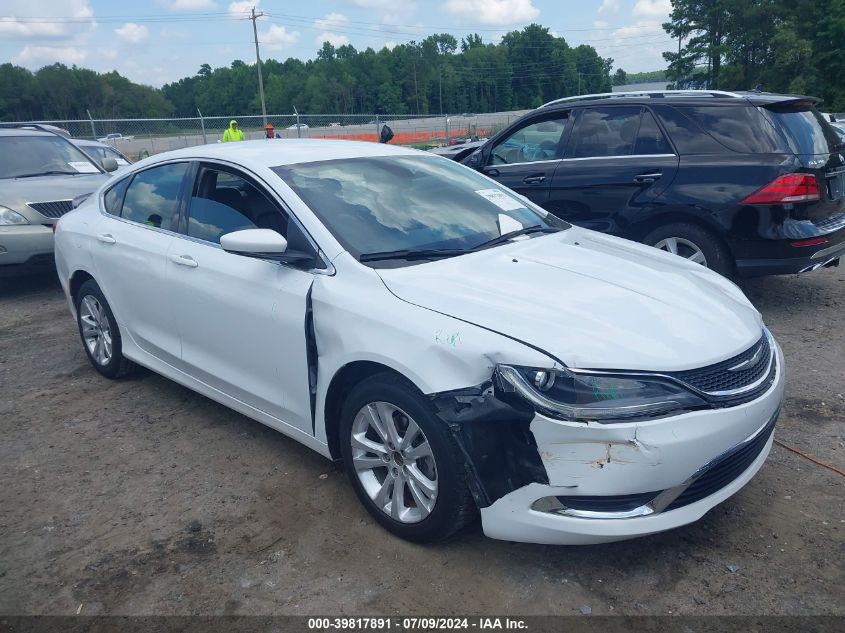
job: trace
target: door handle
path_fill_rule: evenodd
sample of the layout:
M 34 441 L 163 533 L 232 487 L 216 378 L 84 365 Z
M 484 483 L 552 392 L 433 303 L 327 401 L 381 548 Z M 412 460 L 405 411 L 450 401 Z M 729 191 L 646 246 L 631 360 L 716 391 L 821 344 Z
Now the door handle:
M 545 181 L 545 175 L 531 175 L 533 176 L 528 176 L 523 179 L 523 183 L 528 184 L 539 184 Z
M 633 179 L 634 183 L 647 184 L 653 183 L 662 176 L 662 172 L 655 172 L 653 173 L 648 173 L 640 174 L 634 177 Z
M 100 234 L 97 236 L 97 240 L 103 243 L 108 244 L 116 244 L 116 239 L 110 234 Z
M 489 176 L 494 178 L 500 175 L 499 169 L 493 168 L 492 169 L 486 170 L 484 173 Z
M 198 267 L 198 263 L 189 255 L 171 255 L 170 260 L 174 263 L 178 265 L 194 268 Z

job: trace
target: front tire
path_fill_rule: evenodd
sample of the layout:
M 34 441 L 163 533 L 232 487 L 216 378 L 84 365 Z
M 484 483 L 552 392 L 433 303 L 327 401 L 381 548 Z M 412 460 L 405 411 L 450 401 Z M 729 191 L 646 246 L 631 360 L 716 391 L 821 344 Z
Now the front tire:
M 87 280 L 80 288 L 75 299 L 78 327 L 86 354 L 93 367 L 106 378 L 115 379 L 129 372 L 134 365 L 122 355 L 122 342 L 115 318 L 98 284 L 92 280 Z
M 393 534 L 414 542 L 434 542 L 448 538 L 471 521 L 476 513 L 476 507 L 465 482 L 463 460 L 459 449 L 446 424 L 435 415 L 430 405 L 413 385 L 398 376 L 385 373 L 370 377 L 354 387 L 344 403 L 340 427 L 340 445 L 347 473 L 359 499 L 376 521 Z
M 687 223 L 673 223 L 658 228 L 649 233 L 642 241 L 646 244 L 677 255 L 704 266 L 729 278 L 734 274 L 734 263 L 728 250 L 719 238 L 711 232 L 695 224 Z

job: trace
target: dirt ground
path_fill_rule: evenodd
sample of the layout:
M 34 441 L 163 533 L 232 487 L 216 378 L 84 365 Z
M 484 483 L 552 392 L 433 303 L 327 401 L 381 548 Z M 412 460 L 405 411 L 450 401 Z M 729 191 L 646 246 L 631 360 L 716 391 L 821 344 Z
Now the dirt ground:
M 561 547 L 516 544 L 484 538 L 478 525 L 444 545 L 423 547 L 400 541 L 380 529 L 359 505 L 341 469 L 288 438 L 145 370 L 118 382 L 107 381 L 90 368 L 57 282 L 50 276 L 0 284 L 0 614 L 513 614 L 618 614 L 845 615 L 845 478 L 776 445 L 760 473 L 739 493 L 694 525 L 646 538 L 603 546 Z M 787 397 L 776 438 L 845 470 L 845 271 L 844 267 L 798 276 L 753 280 L 743 285 L 785 350 L 788 370 Z

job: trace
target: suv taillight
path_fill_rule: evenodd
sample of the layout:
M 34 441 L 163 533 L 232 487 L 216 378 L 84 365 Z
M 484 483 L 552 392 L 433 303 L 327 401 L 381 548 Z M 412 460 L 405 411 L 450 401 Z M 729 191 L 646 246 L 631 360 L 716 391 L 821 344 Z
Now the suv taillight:
M 744 199 L 741 204 L 779 204 L 814 201 L 820 200 L 820 189 L 816 177 L 811 174 L 794 173 L 781 176 Z

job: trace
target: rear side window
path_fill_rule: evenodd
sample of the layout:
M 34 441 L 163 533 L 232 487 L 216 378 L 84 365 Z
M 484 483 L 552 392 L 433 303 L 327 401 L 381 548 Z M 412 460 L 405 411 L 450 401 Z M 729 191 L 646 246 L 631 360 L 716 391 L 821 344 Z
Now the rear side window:
M 179 202 L 179 195 L 183 180 L 189 163 L 173 163 L 145 170 L 136 174 L 127 189 L 122 208 L 122 217 L 141 224 L 169 230 L 176 230 L 172 224 Z
M 780 153 L 788 150 L 778 133 L 770 122 L 754 106 L 678 106 L 677 109 L 693 121 L 705 132 L 727 149 L 740 153 Z
M 834 151 L 839 142 L 833 129 L 811 105 L 799 103 L 795 104 L 788 104 L 784 106 L 770 106 L 767 110 L 770 117 L 785 135 L 792 151 L 797 154 L 828 154 Z
M 621 156 L 627 156 L 633 153 L 639 127 L 641 108 L 637 107 L 599 107 L 583 109 L 579 114 L 566 152 L 566 158 L 583 158 Z
M 129 182 L 129 178 L 124 178 L 109 189 L 104 196 L 104 206 L 106 211 L 111 214 L 118 216 L 120 215 L 125 193 Z

